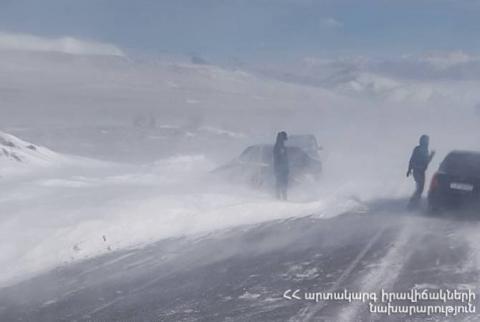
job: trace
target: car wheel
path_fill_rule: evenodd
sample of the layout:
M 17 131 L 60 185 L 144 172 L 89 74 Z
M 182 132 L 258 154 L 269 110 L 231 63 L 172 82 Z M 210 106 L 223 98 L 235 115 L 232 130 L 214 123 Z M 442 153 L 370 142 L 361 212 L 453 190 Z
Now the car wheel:
M 437 215 L 435 216 L 441 215 L 442 211 L 442 208 L 435 202 L 429 201 L 428 204 L 427 210 L 429 215 Z

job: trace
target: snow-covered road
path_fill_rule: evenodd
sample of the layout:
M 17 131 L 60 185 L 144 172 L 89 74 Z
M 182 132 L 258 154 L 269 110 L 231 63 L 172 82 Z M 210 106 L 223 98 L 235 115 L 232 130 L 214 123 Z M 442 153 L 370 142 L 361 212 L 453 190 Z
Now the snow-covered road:
M 0 319 L 11 321 L 102 321 L 106 320 L 137 321 L 284 321 L 289 318 L 293 321 L 415 321 L 426 316 L 370 314 L 368 303 L 316 302 L 304 300 L 289 300 L 283 296 L 286 290 L 300 290 L 300 295 L 307 292 L 344 291 L 379 292 L 382 288 L 388 291 L 455 289 L 478 291 L 479 266 L 478 262 L 480 254 L 476 236 L 480 223 L 474 219 L 460 219 L 428 217 L 421 213 L 404 213 L 405 199 L 373 201 L 362 208 L 328 219 L 311 216 L 285 220 L 281 219 L 250 225 L 216 231 L 205 235 L 171 238 L 136 249 L 121 250 L 75 264 L 61 267 L 25 282 L 0 290 Z M 430 317 L 432 321 L 478 321 L 478 314 L 460 314 L 454 317 L 435 314 Z

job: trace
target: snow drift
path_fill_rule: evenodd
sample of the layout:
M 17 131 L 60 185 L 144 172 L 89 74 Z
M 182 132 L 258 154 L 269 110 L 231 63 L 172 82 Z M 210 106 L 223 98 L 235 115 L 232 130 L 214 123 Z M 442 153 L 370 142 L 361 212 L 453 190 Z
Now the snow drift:
M 20 139 L 12 135 L 0 131 L 0 162 L 5 163 L 27 163 L 33 165 L 46 165 L 51 164 L 61 159 L 60 155 L 44 147 L 38 146 Z
M 54 152 L 47 148 L 24 141 L 12 135 L 0 131 L 0 175 L 3 177 L 9 175 L 24 173 L 40 168 L 45 168 L 60 165 L 68 161 L 67 157 Z

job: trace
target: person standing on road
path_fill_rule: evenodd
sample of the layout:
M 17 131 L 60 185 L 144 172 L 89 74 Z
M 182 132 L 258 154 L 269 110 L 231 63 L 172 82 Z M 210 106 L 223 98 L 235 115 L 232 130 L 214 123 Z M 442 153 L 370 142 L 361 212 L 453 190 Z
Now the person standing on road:
M 278 133 L 276 138 L 276 142 L 273 149 L 273 161 L 274 171 L 276 182 L 276 195 L 277 199 L 283 200 L 287 200 L 288 179 L 289 173 L 289 169 L 287 149 L 285 145 L 285 141 L 287 141 L 287 133 L 284 131 Z
M 429 135 L 422 135 L 419 141 L 419 145 L 415 147 L 411 156 L 407 173 L 408 178 L 413 171 L 413 175 L 416 185 L 416 189 L 410 200 L 409 204 L 409 208 L 413 208 L 417 207 L 421 198 L 422 194 L 424 190 L 425 180 L 425 174 L 429 164 L 435 155 L 435 151 L 429 152 Z

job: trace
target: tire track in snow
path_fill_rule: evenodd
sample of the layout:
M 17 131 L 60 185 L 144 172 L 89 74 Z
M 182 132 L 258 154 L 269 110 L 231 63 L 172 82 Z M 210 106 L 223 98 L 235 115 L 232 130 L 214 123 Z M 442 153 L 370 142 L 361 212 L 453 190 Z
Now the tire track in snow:
M 386 231 L 386 227 L 383 227 L 371 238 L 367 244 L 341 275 L 330 288 L 326 292 L 334 292 L 338 290 L 340 286 L 350 275 L 358 265 L 360 262 L 373 247 L 380 238 L 384 233 Z M 323 301 L 322 302 L 311 304 L 299 311 L 296 315 L 292 317 L 289 321 L 293 322 L 302 321 L 309 321 L 314 320 L 314 317 L 326 306 L 327 302 Z
M 412 238 L 417 230 L 415 222 L 409 220 L 402 228 L 401 232 L 397 236 L 388 252 L 379 262 L 376 267 L 369 271 L 361 280 L 359 284 L 359 289 L 364 292 L 377 292 L 382 288 L 387 290 L 393 286 L 399 275 L 402 269 L 410 257 L 415 252 L 415 247 L 411 247 L 412 243 L 415 244 L 415 240 Z M 362 302 L 353 302 L 341 311 L 335 320 L 340 321 L 362 321 L 358 318 L 367 310 L 368 305 Z M 374 315 L 370 315 L 368 320 L 375 321 Z

